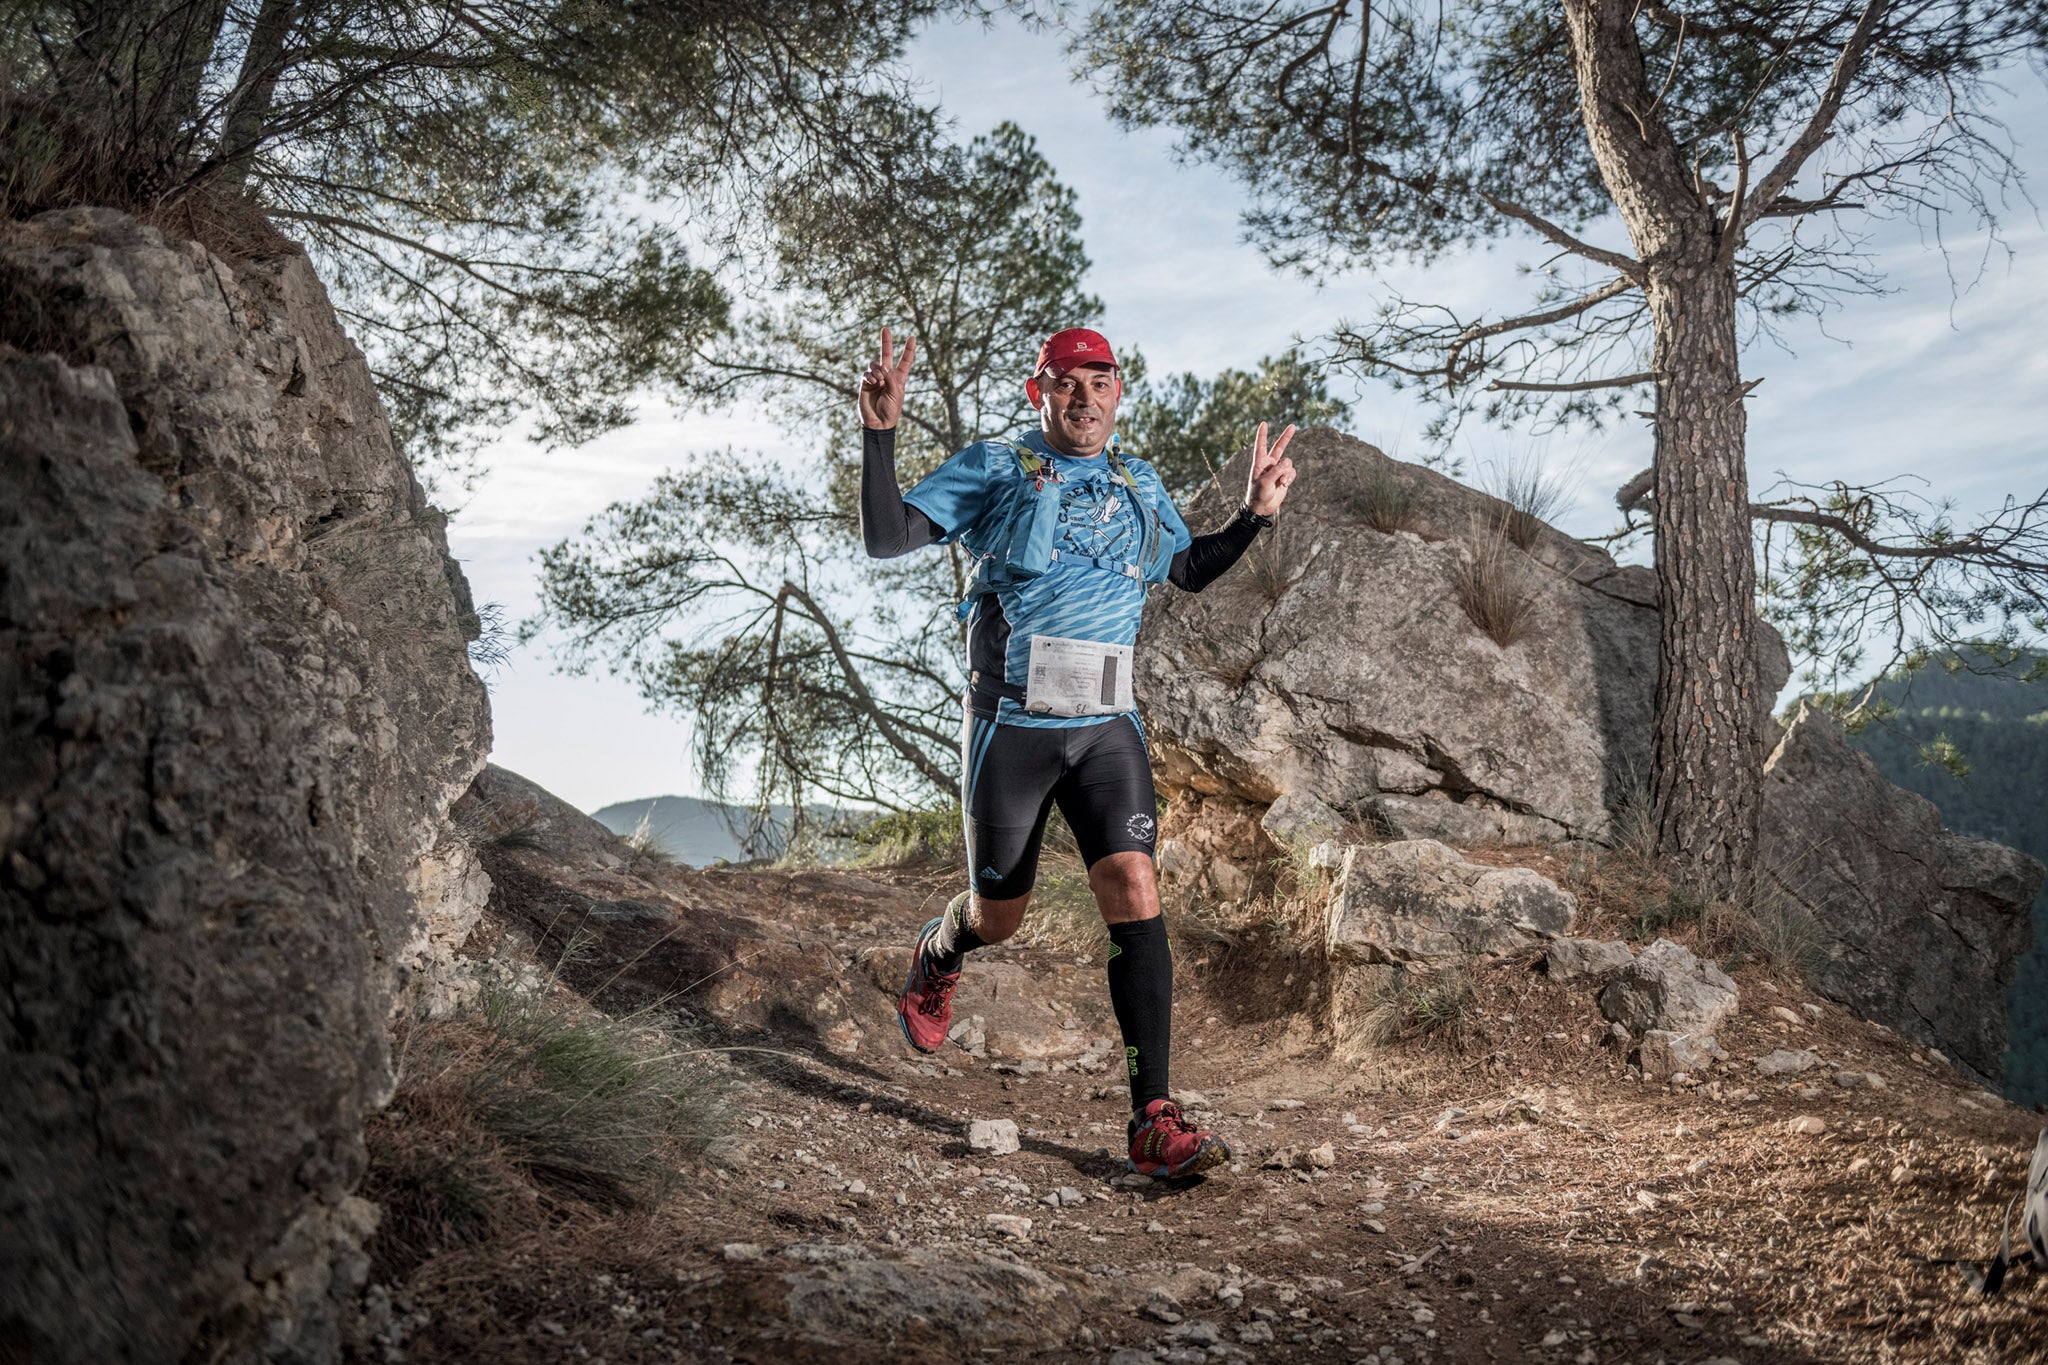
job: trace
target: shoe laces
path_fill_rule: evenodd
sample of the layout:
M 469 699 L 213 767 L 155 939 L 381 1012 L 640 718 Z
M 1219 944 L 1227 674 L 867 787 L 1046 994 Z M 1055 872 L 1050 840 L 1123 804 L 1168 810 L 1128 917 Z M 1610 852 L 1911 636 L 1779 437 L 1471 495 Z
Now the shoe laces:
M 1194 1134 L 1199 1132 L 1186 1122 L 1180 1107 L 1171 1101 L 1162 1105 L 1147 1118 L 1140 1119 L 1133 1134 L 1133 1141 L 1149 1127 L 1156 1130 L 1164 1137 L 1170 1137 L 1176 1134 Z
M 917 1008 L 922 1015 L 935 1016 L 944 1011 L 958 983 L 958 976 L 940 976 L 926 968 L 926 984 L 919 997 Z

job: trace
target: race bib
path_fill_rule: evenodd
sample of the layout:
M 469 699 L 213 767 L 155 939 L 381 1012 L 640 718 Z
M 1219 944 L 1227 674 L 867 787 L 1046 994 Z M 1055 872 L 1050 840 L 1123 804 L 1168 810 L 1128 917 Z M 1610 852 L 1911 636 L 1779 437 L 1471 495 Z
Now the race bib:
M 1030 713 L 1066 717 L 1118 714 L 1134 709 L 1131 684 L 1132 646 L 1045 636 L 1032 636 L 1024 706 Z

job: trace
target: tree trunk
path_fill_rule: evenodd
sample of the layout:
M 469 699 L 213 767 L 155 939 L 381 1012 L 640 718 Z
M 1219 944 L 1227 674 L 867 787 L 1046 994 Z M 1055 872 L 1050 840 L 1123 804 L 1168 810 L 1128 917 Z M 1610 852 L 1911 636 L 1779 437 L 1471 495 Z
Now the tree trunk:
M 255 152 L 259 149 L 279 78 L 284 70 L 284 47 L 298 12 L 298 0 L 263 0 L 252 28 L 218 145 L 216 155 L 225 168 L 224 179 L 236 189 L 246 189 Z
M 1566 0 L 1565 9 L 1589 144 L 1634 244 L 1654 325 L 1656 388 L 1655 528 L 1661 623 L 1652 780 L 1660 852 L 1716 885 L 1730 885 L 1753 866 L 1764 756 L 1763 725 L 1772 698 L 1763 695 L 1755 642 L 1754 568 L 1746 472 L 1746 417 L 1740 378 L 1733 251 L 1723 251 L 1715 207 L 1697 192 L 1646 80 L 1631 0 Z
M 1754 567 L 1746 478 L 1746 415 L 1740 383 L 1733 270 L 1709 251 L 1703 260 L 1678 261 L 1652 271 L 1648 292 L 1656 330 L 1656 562 L 1661 604 L 1660 657 L 1652 772 L 1659 847 L 1719 885 L 1739 881 L 1753 866 L 1764 758 L 1763 723 L 1772 699 L 1763 695 L 1757 658 Z

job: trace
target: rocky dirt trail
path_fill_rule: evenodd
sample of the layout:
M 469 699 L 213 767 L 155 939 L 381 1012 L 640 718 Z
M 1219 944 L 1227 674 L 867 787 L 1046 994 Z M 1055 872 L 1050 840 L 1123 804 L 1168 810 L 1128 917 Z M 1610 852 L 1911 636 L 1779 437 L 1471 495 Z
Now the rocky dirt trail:
M 532 952 L 609 1009 L 663 997 L 697 1002 L 715 1035 L 736 1138 L 659 1211 L 580 1214 L 523 1243 L 440 1255 L 395 1290 L 392 1358 L 626 1362 L 891 1360 L 1543 1362 L 2034 1361 L 2048 1342 L 2048 1282 L 2023 1269 L 1991 1300 L 1901 1253 L 1988 1258 L 2042 1122 L 1961 1078 L 1922 1049 L 1766 975 L 1741 972 L 1742 1008 L 1719 1034 L 1729 1058 L 1691 1086 L 1633 1080 L 1585 988 L 1556 985 L 1527 957 L 1481 973 L 1463 1030 L 1383 1048 L 1362 1066 L 1330 1062 L 1306 976 L 1252 971 L 1196 942 L 1182 942 L 1175 1076 L 1186 1109 L 1229 1139 L 1239 1159 L 1210 1177 L 1176 1186 L 1124 1175 L 1125 1093 L 1095 958 L 1037 945 L 977 953 L 957 1002 L 962 1044 L 926 1059 L 902 1042 L 889 1007 L 913 931 L 956 883 L 949 871 L 681 871 L 499 850 L 486 857 L 499 888 L 476 952 Z M 1754 1060 L 1783 1053 L 1790 1069 L 1765 1075 Z

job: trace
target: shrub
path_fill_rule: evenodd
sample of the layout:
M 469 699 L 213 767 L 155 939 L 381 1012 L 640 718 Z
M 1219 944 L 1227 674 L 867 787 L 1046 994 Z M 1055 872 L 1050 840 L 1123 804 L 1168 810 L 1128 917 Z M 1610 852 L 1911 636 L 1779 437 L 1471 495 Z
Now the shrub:
M 1452 572 L 1453 596 L 1473 624 L 1503 648 L 1512 645 L 1523 633 L 1536 606 L 1519 553 L 1511 544 L 1505 529 L 1497 524 L 1481 535 Z
M 887 866 L 921 863 L 937 866 L 957 865 L 963 861 L 962 815 L 958 805 L 941 808 L 888 813 L 865 823 L 852 835 L 860 850 L 853 861 L 860 865 Z

